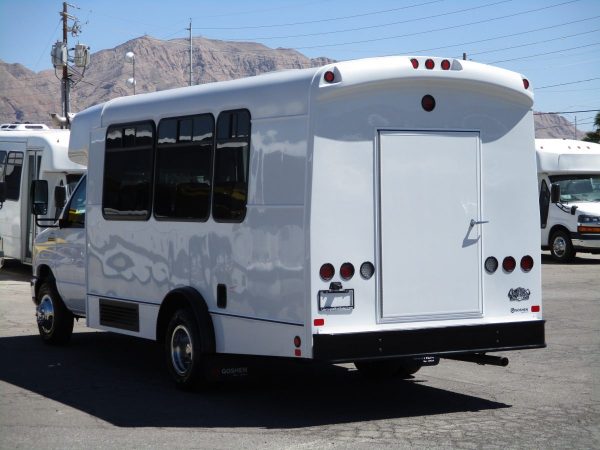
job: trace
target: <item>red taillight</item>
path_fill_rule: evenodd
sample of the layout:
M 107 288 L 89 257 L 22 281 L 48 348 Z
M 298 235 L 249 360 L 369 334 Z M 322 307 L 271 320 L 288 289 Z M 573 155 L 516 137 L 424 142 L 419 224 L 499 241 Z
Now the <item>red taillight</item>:
M 538 305 L 533 305 L 531 308 L 531 312 L 540 312 L 540 306 Z
M 335 273 L 335 270 L 333 265 L 329 263 L 328 263 L 321 265 L 320 272 L 320 277 L 325 281 L 330 281 L 333 277 Z
M 416 58 L 412 58 L 411 61 L 411 63 L 414 69 L 417 69 L 419 66 L 419 62 Z
M 340 269 L 340 275 L 344 280 L 348 280 L 352 278 L 355 272 L 354 266 L 350 263 L 343 263 Z
M 295 349 L 294 354 L 295 352 L 295 356 L 300 357 L 301 355 L 302 354 L 300 349 Z
M 425 95 L 422 99 L 421 103 L 422 107 L 425 111 L 430 112 L 435 108 L 436 104 L 434 97 L 430 95 Z
M 294 346 L 298 348 L 301 346 L 301 338 L 299 336 L 295 336 L 294 339 Z
M 319 319 L 314 319 L 314 326 L 323 326 L 325 322 L 323 318 L 317 318 Z
M 527 79 L 523 78 L 523 84 L 525 89 L 528 89 L 530 85 L 529 81 Z
M 504 258 L 502 266 L 504 270 L 505 271 L 509 273 L 513 271 L 515 271 L 514 270 L 516 266 L 516 260 L 511 256 L 509 256 Z
M 531 256 L 527 255 L 526 254 L 521 260 L 520 264 L 521 268 L 524 272 L 528 272 L 533 268 L 534 262 L 533 258 Z
M 433 60 L 431 59 L 427 59 L 425 63 L 425 67 L 430 70 L 434 68 L 435 66 L 435 64 Z
M 324 75 L 324 80 L 329 83 L 332 83 L 335 79 L 335 75 L 333 71 L 326 71 Z
M 441 66 L 442 70 L 449 70 L 451 66 L 450 61 L 448 60 L 444 60 L 441 62 Z

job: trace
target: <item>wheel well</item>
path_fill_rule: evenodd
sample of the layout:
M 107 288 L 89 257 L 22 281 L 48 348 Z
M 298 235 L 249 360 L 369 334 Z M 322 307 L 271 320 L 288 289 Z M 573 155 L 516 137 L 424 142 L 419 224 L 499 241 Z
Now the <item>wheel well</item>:
M 567 233 L 570 237 L 570 232 L 565 226 L 561 225 L 556 225 L 551 228 L 551 229 L 548 235 L 548 246 L 551 246 L 551 240 L 554 234 L 558 231 L 563 231 Z
M 36 280 L 34 288 L 35 293 L 35 297 L 37 300 L 37 295 L 41 284 L 45 281 L 50 281 L 54 282 L 55 278 L 52 271 L 49 266 L 45 265 L 41 265 L 37 267 L 37 273 Z
M 215 353 L 215 335 L 212 320 L 206 303 L 203 297 L 194 289 L 190 287 L 176 289 L 168 294 L 163 301 L 160 308 L 156 328 L 156 337 L 158 342 L 164 341 L 166 330 L 170 320 L 175 311 L 182 308 L 186 308 L 191 310 L 196 319 L 200 332 L 202 344 L 202 353 Z

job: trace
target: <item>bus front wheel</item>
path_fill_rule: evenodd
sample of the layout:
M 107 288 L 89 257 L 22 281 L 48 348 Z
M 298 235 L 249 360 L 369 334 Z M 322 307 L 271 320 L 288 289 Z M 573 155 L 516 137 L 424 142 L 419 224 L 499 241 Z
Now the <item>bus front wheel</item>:
M 72 334 L 74 323 L 74 316 L 67 308 L 60 297 L 53 282 L 45 281 L 40 287 L 37 294 L 36 318 L 40 335 L 44 341 L 49 344 L 58 345 L 67 343 L 70 339 Z
M 567 262 L 571 261 L 575 257 L 575 253 L 571 239 L 568 233 L 563 230 L 557 230 L 552 236 L 550 244 L 550 249 L 552 257 L 555 261 L 560 262 Z

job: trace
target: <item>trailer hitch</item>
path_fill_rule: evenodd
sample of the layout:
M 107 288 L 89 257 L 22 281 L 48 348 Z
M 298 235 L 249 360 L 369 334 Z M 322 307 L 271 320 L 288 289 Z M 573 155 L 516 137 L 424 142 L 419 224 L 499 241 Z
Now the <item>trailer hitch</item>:
M 508 358 L 500 356 L 487 355 L 484 353 L 475 353 L 471 354 L 466 354 L 452 355 L 442 356 L 443 358 L 461 361 L 468 362 L 476 363 L 480 365 L 493 365 L 505 367 L 509 364 Z

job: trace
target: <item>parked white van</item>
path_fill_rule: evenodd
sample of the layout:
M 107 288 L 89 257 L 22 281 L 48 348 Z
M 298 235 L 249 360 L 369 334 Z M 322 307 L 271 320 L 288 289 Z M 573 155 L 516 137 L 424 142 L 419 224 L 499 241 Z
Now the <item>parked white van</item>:
M 545 347 L 540 272 L 538 215 L 536 210 L 533 99 L 530 83 L 519 74 L 468 61 L 428 57 L 388 57 L 352 61 L 116 99 L 79 113 L 73 123 L 69 154 L 74 161 L 88 166 L 87 180 L 81 180 L 56 228 L 47 229 L 37 237 L 32 291 L 41 337 L 48 342 L 65 342 L 72 333 L 73 317 L 85 317 L 88 326 L 162 342 L 168 370 L 177 384 L 187 387 L 203 379 L 205 365 L 213 355 L 255 355 L 352 363 L 368 374 L 409 374 L 444 357 L 502 365 L 508 361 L 486 352 Z
M 0 129 L 0 268 L 3 264 L 5 258 L 11 258 L 26 264 L 31 264 L 33 239 L 36 235 L 37 229 L 31 210 L 30 197 L 30 189 L 31 181 L 37 179 L 47 180 L 50 188 L 50 208 L 42 218 L 56 218 L 64 205 L 66 197 L 74 187 L 85 170 L 85 166 L 72 162 L 68 157 L 69 130 L 49 129 L 45 124 L 1 124 Z
M 572 260 L 577 252 L 600 253 L 600 144 L 566 139 L 536 139 L 542 249 L 549 250 L 555 260 L 565 262 Z

